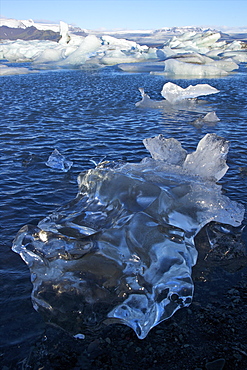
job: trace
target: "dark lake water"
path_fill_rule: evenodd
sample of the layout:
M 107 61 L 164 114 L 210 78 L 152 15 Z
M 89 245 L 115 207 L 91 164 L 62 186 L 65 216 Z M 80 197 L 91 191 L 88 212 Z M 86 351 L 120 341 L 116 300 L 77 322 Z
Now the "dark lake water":
M 105 157 L 109 160 L 123 159 L 132 162 L 138 162 L 148 154 L 142 142 L 145 138 L 161 134 L 168 138 L 173 137 L 179 140 L 187 151 L 195 150 L 198 141 L 207 133 L 215 133 L 226 138 L 231 144 L 228 159 L 229 170 L 221 181 L 224 190 L 230 198 L 247 205 L 247 175 L 239 171 L 239 167 L 247 167 L 247 67 L 243 63 L 237 72 L 223 78 L 174 80 L 142 73 L 129 74 L 118 71 L 115 66 L 95 71 L 72 70 L 64 71 L 49 71 L 26 75 L 8 76 L 0 78 L 1 92 L 0 158 L 1 162 L 0 194 L 1 198 L 0 231 L 0 303 L 0 329 L 0 362 L 8 353 L 8 349 L 17 346 L 16 357 L 22 358 L 31 344 L 44 328 L 43 320 L 33 308 L 30 300 L 31 286 L 29 270 L 20 257 L 11 250 L 12 241 L 20 228 L 27 223 L 36 223 L 50 212 L 75 197 L 77 190 L 77 177 L 80 171 L 94 167 L 92 160 L 98 162 Z M 205 112 L 209 109 L 215 111 L 220 120 L 214 125 L 208 125 L 198 128 L 192 124 L 202 113 L 183 110 L 175 110 L 169 111 L 137 108 L 134 104 L 142 99 L 138 87 L 143 87 L 152 99 L 161 99 L 160 92 L 164 83 L 170 81 L 186 88 L 189 84 L 207 83 L 218 89 L 220 93 L 206 97 Z M 55 148 L 74 164 L 70 171 L 65 173 L 49 168 L 45 164 L 50 154 Z M 247 223 L 246 215 L 243 224 Z M 246 241 L 246 230 L 243 237 Z

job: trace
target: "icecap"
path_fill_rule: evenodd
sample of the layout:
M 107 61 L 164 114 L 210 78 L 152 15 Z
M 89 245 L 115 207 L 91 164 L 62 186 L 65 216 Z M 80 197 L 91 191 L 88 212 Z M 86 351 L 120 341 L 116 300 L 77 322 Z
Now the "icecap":
M 70 169 L 73 164 L 73 162 L 68 160 L 56 149 L 54 149 L 54 150 L 49 157 L 46 163 L 47 166 L 52 168 L 55 169 L 61 170 L 65 172 L 66 172 Z
M 213 134 L 207 134 L 199 143 L 195 152 L 188 154 L 176 139 L 165 139 L 162 135 L 144 140 L 144 144 L 153 157 L 144 158 L 140 163 L 120 163 L 102 162 L 95 168 L 81 173 L 78 178 L 79 190 L 76 198 L 39 222 L 38 226 L 26 225 L 18 233 L 13 243 L 13 250 L 19 254 L 29 266 L 33 285 L 32 298 L 34 308 L 44 315 L 46 321 L 60 326 L 74 335 L 98 329 L 102 324 L 120 323 L 130 326 L 139 338 L 145 338 L 153 327 L 172 316 L 178 309 L 190 305 L 193 295 L 192 267 L 196 264 L 198 252 L 195 247 L 194 238 L 203 226 L 213 221 L 239 227 L 243 219 L 244 207 L 221 194 L 221 186 L 216 183 L 227 171 L 226 159 L 229 143 L 224 139 Z
M 155 108 L 168 109 L 174 107 L 179 109 L 198 110 L 198 102 L 195 98 L 200 96 L 214 94 L 220 91 L 208 84 L 203 84 L 191 85 L 184 89 L 173 83 L 169 82 L 164 84 L 162 89 L 161 94 L 165 99 L 160 101 L 152 100 L 145 92 L 143 88 L 139 88 L 143 99 L 135 104 L 137 107 L 148 108 Z

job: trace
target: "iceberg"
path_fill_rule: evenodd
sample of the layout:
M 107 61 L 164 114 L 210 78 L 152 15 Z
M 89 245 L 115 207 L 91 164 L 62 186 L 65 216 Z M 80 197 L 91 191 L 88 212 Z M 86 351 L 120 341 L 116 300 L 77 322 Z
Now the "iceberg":
M 68 24 L 62 21 L 60 21 L 60 35 L 61 37 L 59 41 L 60 44 L 68 44 L 70 40 L 69 32 L 69 28 Z
M 90 58 L 91 54 L 98 50 L 101 46 L 101 42 L 97 37 L 93 35 L 89 35 L 84 38 L 78 48 L 70 54 L 63 60 L 58 63 L 61 66 L 69 66 L 73 65 L 75 66 L 83 64 Z
M 228 75 L 230 71 L 234 70 L 239 68 L 235 62 L 231 61 L 216 61 L 211 63 L 203 64 L 189 63 L 179 60 L 173 58 L 171 59 L 167 59 L 164 63 L 165 67 L 164 72 L 151 72 L 151 74 L 164 75 L 190 76 L 204 77 L 217 76 L 224 76 Z
M 102 162 L 95 168 L 82 172 L 78 177 L 79 190 L 76 198 L 40 221 L 37 226 L 27 224 L 18 232 L 13 243 L 13 250 L 20 255 L 29 267 L 33 286 L 32 299 L 34 308 L 43 315 L 46 321 L 59 326 L 74 335 L 94 331 L 102 326 L 117 323 L 124 324 L 132 328 L 140 339 L 145 338 L 153 327 L 170 317 L 179 309 L 190 305 L 193 297 L 192 267 L 196 264 L 198 253 L 194 240 L 199 231 L 210 222 L 224 223 L 236 227 L 242 223 L 245 207 L 222 194 L 220 185 L 215 183 L 227 172 L 226 157 L 230 143 L 214 134 L 207 134 L 199 143 L 195 152 L 189 153 L 173 138 L 166 139 L 162 135 L 144 140 L 144 145 L 152 156 L 143 159 L 140 163 Z
M 55 169 L 62 170 L 63 172 L 67 172 L 71 167 L 73 164 L 73 162 L 65 159 L 65 158 L 56 148 L 51 154 L 48 159 L 46 163 L 47 166 L 52 168 Z
M 219 92 L 220 91 L 213 87 L 208 84 L 200 84 L 194 85 L 196 86 L 191 85 L 184 89 L 173 83 L 169 82 L 165 84 L 164 85 L 161 92 L 162 96 L 171 103 L 175 103 L 182 100 L 187 99 L 195 98 L 199 96 L 212 94 L 219 93 Z
M 34 69 L 67 68 L 84 65 L 87 67 L 91 65 L 100 67 L 121 64 L 120 69 L 130 72 L 149 72 L 155 74 L 205 77 L 216 76 L 224 76 L 237 69 L 239 63 L 246 61 L 246 43 L 235 40 L 231 43 L 219 41 L 220 33 L 211 31 L 194 31 L 184 32 L 168 39 L 162 46 L 154 47 L 158 43 L 152 42 L 148 36 L 149 46 L 129 40 L 104 34 L 104 32 L 92 31 L 80 32 L 80 35 L 65 23 L 60 21 L 60 42 L 40 40 L 25 41 L 19 40 L 12 41 L 8 40 L 2 42 L 0 49 L 0 58 L 15 62 L 25 62 L 29 61 L 34 64 Z M 45 25 L 38 24 L 39 29 L 44 29 Z M 156 40 L 156 32 L 151 32 Z M 164 41 L 169 37 L 164 35 Z M 130 64 L 136 63 L 135 67 Z M 161 71 L 161 65 L 164 67 Z
M 200 96 L 214 94 L 220 91 L 208 84 L 203 84 L 191 85 L 184 89 L 173 83 L 169 82 L 164 84 L 162 89 L 161 94 L 165 99 L 160 101 L 152 100 L 148 94 L 146 94 L 143 88 L 139 88 L 142 98 L 142 100 L 136 103 L 135 102 L 136 107 L 148 108 L 161 109 L 169 109 L 173 108 L 178 109 L 198 111 L 199 110 L 198 101 L 195 99 Z

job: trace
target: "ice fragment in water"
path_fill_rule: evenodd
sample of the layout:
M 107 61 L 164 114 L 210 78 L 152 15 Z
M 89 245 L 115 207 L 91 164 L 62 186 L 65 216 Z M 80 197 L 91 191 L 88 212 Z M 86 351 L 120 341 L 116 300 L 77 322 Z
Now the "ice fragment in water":
M 228 149 L 228 142 L 214 134 L 208 134 L 200 142 L 195 152 L 189 155 L 175 139 L 166 139 L 160 136 L 143 141 L 153 158 L 145 158 L 139 163 L 112 164 L 108 162 L 102 163 L 96 167 L 80 174 L 78 178 L 79 190 L 76 198 L 39 222 L 38 226 L 26 225 L 18 233 L 13 244 L 13 250 L 21 255 L 30 268 L 33 283 L 32 298 L 34 308 L 44 315 L 47 321 L 60 326 L 74 335 L 97 329 L 102 324 L 121 323 L 133 328 L 139 338 L 145 338 L 152 328 L 175 313 L 180 308 L 190 305 L 193 295 L 192 267 L 196 264 L 197 256 L 194 240 L 201 228 L 212 221 L 237 226 L 241 224 L 244 214 L 244 207 L 221 194 L 221 186 L 215 183 L 228 170 L 225 162 Z
M 219 92 L 220 91 L 211 86 L 207 84 L 200 84 L 194 85 L 196 86 L 191 85 L 184 89 L 181 87 L 173 83 L 169 82 L 165 84 L 164 85 L 161 94 L 163 97 L 171 103 L 175 103 L 182 100 L 187 99 L 195 98 L 199 96 L 206 95 L 214 94 Z
M 173 83 L 169 82 L 164 85 L 162 89 L 161 94 L 165 99 L 160 100 L 156 101 L 151 99 L 145 92 L 143 88 L 139 88 L 142 98 L 143 99 L 135 104 L 138 108 L 139 107 L 145 108 L 164 109 L 171 112 L 171 109 L 196 111 L 202 113 L 202 108 L 205 114 L 205 107 L 201 108 L 198 104 L 199 102 L 196 98 L 203 95 L 208 95 L 217 93 L 220 91 L 207 84 L 198 84 L 194 86 L 190 85 L 190 86 L 184 89 Z
M 211 112 L 207 113 L 203 118 L 203 121 L 208 122 L 216 122 L 221 120 L 217 117 L 217 116 L 215 112 Z
M 65 158 L 56 148 L 49 157 L 47 163 L 46 161 L 46 165 L 54 169 L 62 170 L 62 171 L 66 172 L 70 169 L 73 164 L 73 162 L 65 159 Z

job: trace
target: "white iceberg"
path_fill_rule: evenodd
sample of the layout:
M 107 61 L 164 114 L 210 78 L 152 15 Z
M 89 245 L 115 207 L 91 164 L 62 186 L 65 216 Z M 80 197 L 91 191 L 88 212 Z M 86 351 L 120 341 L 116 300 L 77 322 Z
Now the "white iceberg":
M 88 35 L 90 36 L 85 37 L 78 48 L 73 52 L 66 58 L 59 63 L 60 66 L 71 66 L 71 65 L 75 66 L 83 64 L 89 59 L 90 59 L 92 53 L 93 53 L 99 49 L 101 45 L 101 41 L 97 37 L 93 35 Z
M 162 89 L 161 94 L 165 99 L 171 103 L 176 103 L 185 99 L 189 99 L 198 97 L 199 96 L 208 95 L 218 93 L 220 91 L 213 87 L 208 84 L 203 84 L 191 85 L 186 88 L 185 89 L 173 83 L 169 82 L 165 84 L 164 85 Z
M 164 61 L 165 67 L 164 72 L 151 72 L 151 74 L 167 75 L 186 76 L 186 77 L 190 76 L 190 77 L 194 76 L 202 78 L 203 77 L 221 76 L 225 76 L 230 73 L 228 72 L 239 68 L 237 64 L 231 60 L 232 61 L 217 61 L 209 63 L 201 64 L 191 63 L 187 63 L 180 60 L 174 59 L 176 58 L 172 58 Z
M 60 33 L 61 37 L 59 41 L 60 44 L 68 44 L 70 40 L 69 32 L 69 28 L 68 24 L 62 21 L 60 21 Z
M 203 84 L 191 85 L 186 88 L 183 88 L 173 83 L 169 82 L 164 84 L 162 89 L 161 94 L 165 99 L 159 101 L 151 99 L 148 94 L 146 94 L 143 88 L 139 88 L 143 99 L 135 104 L 138 107 L 146 108 L 169 109 L 172 107 L 180 109 L 184 109 L 198 111 L 199 107 L 196 98 L 200 96 L 203 96 L 217 93 L 220 91 L 208 84 Z

